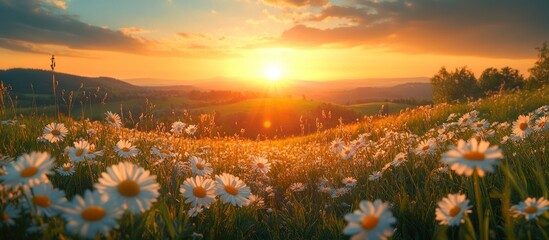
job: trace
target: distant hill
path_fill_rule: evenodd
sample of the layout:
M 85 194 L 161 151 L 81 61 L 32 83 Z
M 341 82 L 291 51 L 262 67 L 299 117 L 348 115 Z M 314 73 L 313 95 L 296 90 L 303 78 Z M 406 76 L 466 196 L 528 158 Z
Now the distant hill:
M 101 97 L 107 92 L 110 98 L 123 98 L 134 95 L 137 93 L 146 91 L 146 89 L 109 77 L 86 77 L 62 73 L 55 73 L 55 78 L 58 83 L 57 88 L 60 93 L 63 89 L 67 94 L 71 91 L 86 91 L 90 93 L 94 93 L 98 90 Z M 32 94 L 34 89 L 34 94 L 52 94 L 52 74 L 50 71 L 34 69 L 17 69 L 0 70 L 0 79 L 4 84 L 4 86 L 10 86 L 12 94 Z
M 406 83 L 390 87 L 362 87 L 348 90 L 328 91 L 317 93 L 307 94 L 308 97 L 320 100 L 342 104 L 348 104 L 368 102 L 376 102 L 395 99 L 407 99 L 424 100 L 428 101 L 432 100 L 432 87 L 430 83 Z

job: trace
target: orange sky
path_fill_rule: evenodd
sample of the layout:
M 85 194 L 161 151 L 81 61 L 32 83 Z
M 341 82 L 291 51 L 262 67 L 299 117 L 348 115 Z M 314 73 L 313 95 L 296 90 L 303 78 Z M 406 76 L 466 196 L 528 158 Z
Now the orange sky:
M 478 76 L 485 68 L 510 66 L 518 69 L 525 75 L 536 59 L 536 48 L 549 39 L 548 20 L 540 9 L 549 9 L 545 2 L 526 5 L 516 1 L 502 1 L 496 5 L 471 1 L 431 1 L 303 0 L 239 0 L 169 1 L 123 0 L 114 2 L 105 0 L 91 1 L 35 0 L 0 2 L 0 53 L 0 69 L 20 67 L 48 69 L 50 54 L 57 54 L 57 71 L 89 76 L 109 76 L 124 79 L 141 77 L 184 80 L 202 79 L 220 76 L 253 79 L 264 78 L 266 68 L 276 65 L 284 79 L 327 80 L 384 77 L 402 77 L 433 76 L 442 66 L 453 68 L 468 65 Z

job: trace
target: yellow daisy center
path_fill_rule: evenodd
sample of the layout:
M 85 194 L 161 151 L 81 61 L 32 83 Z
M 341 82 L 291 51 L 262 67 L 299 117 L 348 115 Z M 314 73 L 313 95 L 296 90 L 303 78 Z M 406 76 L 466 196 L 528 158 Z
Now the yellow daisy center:
M 461 208 L 459 206 L 455 206 L 451 209 L 450 209 L 449 213 L 450 217 L 454 217 L 458 215 L 461 211 Z
M 425 145 L 424 147 L 423 145 L 422 151 L 427 151 L 428 150 L 430 146 L 429 145 Z
M 63 171 L 69 171 L 71 168 L 71 166 L 64 166 L 63 169 Z
M 535 206 L 529 206 L 525 208 L 524 211 L 525 213 L 529 214 L 533 214 L 537 212 L 538 210 L 539 209 Z
M 118 192 L 122 195 L 126 197 L 133 197 L 139 194 L 140 192 L 140 188 L 138 184 L 135 181 L 127 179 L 118 184 Z
M 545 126 L 546 122 L 544 121 L 543 121 L 539 123 L 538 126 L 539 128 L 543 128 Z
M 266 165 L 260 162 L 257 163 L 258 168 L 264 168 L 265 166 Z
M 50 206 L 51 204 L 51 200 L 47 197 L 43 195 L 37 195 L 32 198 L 32 201 L 36 206 L 45 207 L 45 208 Z
M 353 180 L 352 179 L 348 179 L 347 182 L 348 183 L 353 183 Z
M 38 174 L 38 168 L 34 166 L 31 166 L 21 171 L 20 176 L 20 177 L 27 178 L 34 176 L 37 172 Z
M 10 219 L 9 215 L 4 212 L 3 215 L 2 219 L 5 223 L 6 222 L 9 220 L 10 220 Z
M 84 150 L 82 149 L 78 149 L 75 154 L 78 158 L 79 157 L 84 153 Z
M 61 132 L 57 129 L 53 129 L 51 132 L 52 135 L 57 136 L 61 135 Z
M 340 144 L 336 143 L 332 146 L 335 148 L 339 147 L 339 145 Z
M 485 124 L 482 123 L 477 123 L 477 127 L 481 127 Z
M 361 226 L 366 230 L 371 230 L 375 228 L 378 225 L 379 221 L 377 217 L 375 216 L 370 215 L 363 218 L 361 222 Z
M 237 188 L 231 185 L 225 185 L 225 191 L 230 194 L 236 196 L 239 192 Z
M 106 212 L 102 207 L 96 206 L 91 206 L 82 211 L 81 215 L 83 219 L 87 221 L 92 222 L 98 221 L 104 218 L 106 214 Z
M 202 164 L 198 163 L 196 164 L 196 168 L 200 170 L 204 170 L 204 166 Z
M 468 151 L 470 152 L 466 152 L 463 156 L 466 160 L 473 161 L 483 161 L 485 158 L 485 154 L 477 151 Z
M 519 126 L 520 130 L 524 131 L 525 130 L 528 128 L 528 124 L 526 123 L 521 123 Z
M 115 123 L 117 121 L 113 118 L 115 117 L 110 116 L 109 118 L 108 116 L 108 121 L 112 123 Z
M 198 198 L 203 198 L 205 197 L 207 193 L 205 188 L 200 186 L 198 186 L 193 189 L 193 195 Z

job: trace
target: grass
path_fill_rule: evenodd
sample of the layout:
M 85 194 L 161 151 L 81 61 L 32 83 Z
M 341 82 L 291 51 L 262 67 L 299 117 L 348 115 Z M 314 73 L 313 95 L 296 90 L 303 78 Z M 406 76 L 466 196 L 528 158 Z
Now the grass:
M 388 102 L 377 102 L 375 103 L 370 103 L 358 104 L 350 105 L 349 107 L 354 110 L 358 112 L 361 115 L 371 116 L 374 115 L 379 114 L 382 107 L 389 108 L 388 113 L 391 114 L 396 114 L 400 113 L 401 110 L 405 110 L 407 108 L 413 108 L 414 106 L 407 104 L 396 103 Z
M 343 216 L 358 208 L 360 201 L 380 199 L 390 203 L 390 210 L 397 219 L 394 235 L 394 239 L 548 239 L 549 211 L 531 221 L 513 217 L 510 207 L 530 197 L 549 197 L 548 185 L 549 177 L 549 130 L 536 132 L 519 142 L 500 142 L 511 133 L 510 127 L 490 126 L 487 140 L 502 150 L 504 157 L 493 172 L 475 182 L 473 177 L 460 176 L 441 163 L 441 155 L 460 139 L 466 140 L 480 133 L 470 127 L 456 128 L 446 126 L 466 113 L 477 110 L 479 119 L 495 122 L 512 124 L 519 115 L 527 114 L 549 103 L 549 87 L 536 90 L 520 91 L 469 103 L 416 108 L 383 118 L 367 118 L 361 122 L 304 136 L 279 140 L 256 141 L 234 137 L 199 138 L 193 135 L 173 136 L 167 129 L 147 132 L 114 128 L 103 122 L 76 121 L 69 118 L 61 119 L 70 132 L 61 143 L 38 142 L 44 126 L 53 120 L 48 117 L 28 118 L 24 116 L 18 118 L 17 125 L 0 125 L 0 152 L 8 159 L 33 151 L 46 151 L 56 158 L 54 168 L 71 161 L 63 150 L 79 139 L 85 139 L 104 151 L 103 156 L 97 157 L 94 164 L 88 161 L 75 164 L 76 172 L 71 176 L 52 175 L 48 177 L 54 186 L 65 191 L 69 200 L 93 186 L 110 165 L 123 161 L 129 161 L 150 171 L 160 185 L 159 196 L 153 206 L 143 213 L 132 215 L 126 212 L 118 222 L 120 227 L 110 230 L 109 239 L 128 239 L 203 238 L 210 239 L 347 239 L 342 230 L 347 224 Z M 265 203 L 242 207 L 237 207 L 218 201 L 193 218 L 186 213 L 191 208 L 178 189 L 185 179 L 194 176 L 188 164 L 188 156 L 198 156 L 212 165 L 214 175 L 226 172 L 237 176 L 251 188 L 252 193 L 262 198 Z M 38 217 L 34 212 L 24 211 L 13 226 L 0 225 L 2 239 L 45 238 L 78 238 L 66 231 L 65 221 L 60 217 Z M 472 212 L 458 228 L 439 225 L 435 218 L 435 210 L 439 201 L 450 193 L 464 193 L 471 202 Z M 226 112 L 254 111 L 265 102 L 278 105 L 295 104 L 310 107 L 317 103 L 308 101 L 268 99 L 222 106 Z M 361 136 L 366 142 L 346 161 L 328 148 L 333 140 L 340 139 L 348 144 Z M 129 140 L 141 150 L 138 156 L 127 159 L 118 156 L 112 147 L 121 139 Z M 317 189 L 323 178 L 332 189 L 344 188 L 341 181 L 345 176 L 357 179 L 357 185 L 334 197 Z M 22 208 L 26 203 L 16 196 L 22 191 L 3 188 L 0 209 L 4 209 L 8 204 Z M 436 137 L 438 147 L 432 154 L 422 155 L 414 151 L 420 141 Z M 264 175 L 254 170 L 251 165 L 255 156 L 265 157 L 271 164 L 270 171 Z M 153 146 L 169 148 L 180 155 L 164 161 L 149 151 Z M 407 161 L 398 167 L 388 165 L 399 152 L 407 153 Z M 303 183 L 306 189 L 295 192 L 289 189 L 293 183 Z M 27 228 L 47 223 L 41 231 L 28 233 Z M 382 177 L 376 180 L 368 180 L 375 171 L 382 172 Z M 446 120 L 451 113 L 457 114 L 453 120 Z M 209 112 L 214 107 L 201 109 Z

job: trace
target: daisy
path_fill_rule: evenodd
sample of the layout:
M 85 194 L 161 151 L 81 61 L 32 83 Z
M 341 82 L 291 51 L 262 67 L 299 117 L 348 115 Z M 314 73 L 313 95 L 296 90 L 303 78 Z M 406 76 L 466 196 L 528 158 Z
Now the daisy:
M 466 214 L 471 213 L 471 207 L 469 204 L 469 200 L 467 200 L 465 195 L 459 194 L 447 194 L 449 195 L 438 202 L 438 207 L 436 210 L 436 220 L 440 222 L 441 225 L 458 226 L 464 222 L 463 216 Z
M 185 130 L 186 124 L 180 121 L 175 121 L 177 122 L 172 123 L 170 132 L 174 133 L 175 134 L 182 134 Z
M 302 183 L 300 182 L 296 182 L 298 183 L 293 183 L 288 187 L 290 188 L 287 188 L 293 192 L 300 192 L 305 190 L 305 185 Z
M 49 153 L 43 152 L 32 152 L 30 155 L 26 153 L 22 155 L 15 161 L 10 163 L 7 167 L 4 176 L 0 176 L 0 180 L 3 180 L 3 184 L 8 188 L 10 187 L 14 187 L 20 184 L 23 184 L 31 186 L 40 182 L 49 182 L 49 181 L 46 175 L 51 173 L 51 169 L 53 165 L 54 159 L 50 157 Z
M 133 213 L 143 212 L 150 208 L 153 202 L 155 201 L 159 194 L 158 192 L 159 186 L 156 182 L 156 176 L 150 175 L 149 171 L 142 168 L 129 162 L 122 162 L 118 164 L 111 166 L 106 169 L 107 172 L 103 172 L 99 182 L 95 184 L 95 188 L 102 194 L 108 195 L 110 200 L 116 202 L 118 206 L 123 204 L 124 208 L 128 209 Z
M 329 150 L 333 153 L 338 153 L 343 149 L 344 143 L 340 138 L 334 140 L 330 143 Z
M 43 131 L 42 138 L 52 143 L 55 143 L 63 140 L 63 139 L 68 133 L 68 131 L 64 124 L 60 123 L 51 123 L 47 125 L 46 125 Z
M 401 152 L 396 155 L 391 163 L 392 166 L 397 167 L 406 162 L 407 161 L 406 157 L 407 158 L 406 154 L 402 152 Z
M 249 200 L 247 205 L 250 206 L 255 206 L 260 208 L 264 207 L 264 199 L 256 195 L 252 195 L 254 194 L 250 195 Z
M 531 126 L 531 121 L 530 116 L 521 115 L 518 118 L 513 124 L 512 130 L 514 135 L 521 138 L 522 139 L 526 138 L 532 131 Z
M 353 156 L 355 152 L 354 148 L 353 148 L 346 146 L 345 145 L 339 153 L 340 157 L 344 160 L 348 160 L 349 159 Z
M 333 189 L 331 192 L 331 196 L 332 198 L 336 198 L 344 195 L 350 191 L 350 188 L 345 187 L 341 187 L 343 188 Z
M 192 173 L 200 176 L 204 176 L 209 174 L 213 172 L 213 169 L 211 168 L 209 163 L 208 163 L 204 160 L 198 157 L 192 156 L 189 159 L 190 162 L 192 166 Z
M 131 142 L 124 140 L 119 140 L 114 148 L 114 150 L 117 152 L 118 156 L 128 158 L 126 157 L 131 157 L 135 156 L 139 153 L 139 149 L 138 149 L 134 146 L 133 146 Z
M 216 201 L 215 189 L 215 185 L 213 180 L 199 176 L 187 178 L 181 186 L 180 191 L 186 199 L 185 203 L 192 203 L 193 207 L 201 207 L 203 206 L 207 208 Z
M 535 126 L 532 128 L 537 131 L 541 131 L 548 130 L 549 128 L 549 123 L 548 125 L 549 117 L 549 116 L 543 116 L 545 117 L 541 117 L 535 121 Z
M 246 206 L 249 200 L 251 193 L 250 188 L 243 182 L 239 178 L 227 173 L 223 173 L 222 175 L 216 175 L 216 194 L 220 197 L 221 201 L 225 203 L 229 203 L 235 206 Z
M 120 116 L 116 113 L 113 113 L 109 111 L 108 110 L 105 114 L 106 116 L 105 118 L 108 124 L 112 126 L 117 128 L 121 127 L 122 124 Z
M 535 219 L 546 211 L 549 210 L 549 201 L 544 199 L 544 197 L 542 197 L 538 199 L 532 198 L 528 198 L 523 202 L 521 202 L 517 205 L 512 206 L 510 210 L 512 211 L 515 217 L 517 217 L 524 216 L 527 221 L 531 221 Z
M 188 125 L 188 126 L 185 130 L 185 132 L 189 135 L 194 135 L 198 129 L 199 128 L 195 125 Z
M 75 169 L 73 165 L 70 163 L 66 163 L 61 166 L 55 169 L 56 172 L 62 176 L 70 176 L 74 174 L 75 173 Z
M 16 224 L 14 220 L 20 217 L 21 210 L 13 205 L 9 204 L 5 206 L 5 208 L 0 213 L 2 214 L 2 218 L 0 218 L 0 227 L 3 226 L 13 226 Z
M 370 181 L 374 181 L 380 179 L 382 176 L 382 172 L 380 171 L 373 171 L 371 175 L 370 174 L 368 178 Z
M 457 147 L 453 146 L 450 146 L 450 150 L 442 155 L 442 162 L 449 165 L 451 169 L 455 171 L 459 175 L 471 176 L 475 170 L 481 178 L 484 176 L 486 172 L 493 172 L 494 166 L 498 164 L 497 160 L 503 158 L 501 150 L 496 146 L 489 147 L 489 142 L 481 140 L 479 143 L 476 138 L 471 138 L 467 143 L 462 139 L 458 141 Z
M 392 225 L 396 223 L 396 219 L 388 208 L 389 207 L 388 203 L 384 203 L 379 199 L 372 202 L 364 200 L 360 202 L 359 208 L 352 213 L 346 214 L 344 218 L 349 224 L 344 228 L 343 233 L 346 235 L 353 235 L 350 240 L 367 239 L 386 239 L 394 234 Z
M 67 203 L 64 209 L 63 218 L 67 221 L 65 229 L 70 233 L 78 235 L 89 239 L 96 238 L 97 234 L 101 232 L 104 236 L 108 235 L 110 229 L 119 227 L 117 221 L 122 216 L 122 211 L 118 203 L 114 201 L 108 201 L 109 198 L 101 194 L 97 191 L 93 192 L 86 190 L 83 197 L 76 195 L 71 201 Z
M 432 138 L 430 139 L 422 141 L 420 144 L 419 143 L 415 150 L 416 154 L 421 155 L 426 155 L 434 153 L 434 152 L 436 149 L 436 144 L 435 139 Z
M 25 187 L 24 192 L 26 196 L 27 201 L 25 201 L 24 207 L 38 214 L 39 216 L 52 217 L 60 213 L 63 206 L 67 201 L 64 191 L 54 188 L 50 183 L 46 183 L 42 182 L 31 187 Z
M 162 159 L 173 157 L 176 155 L 176 154 L 169 149 L 167 148 L 161 148 L 154 146 L 152 147 L 151 148 L 151 152 L 157 156 Z
M 93 159 L 98 156 L 103 156 L 103 150 L 97 150 L 94 144 L 89 144 L 89 147 L 86 154 L 85 153 L 85 158 L 89 159 Z
M 260 157 L 254 157 L 254 159 L 251 165 L 253 169 L 264 174 L 268 173 L 270 169 L 271 164 L 269 163 L 267 159 Z
M 200 206 L 195 206 L 197 207 L 194 207 L 190 209 L 189 209 L 187 213 L 189 217 L 194 217 L 203 212 L 204 208 Z
M 357 182 L 357 180 L 355 178 L 351 177 L 347 177 L 343 179 L 342 182 L 344 184 L 348 187 L 352 187 L 356 186 Z
M 476 122 L 473 122 L 471 125 L 471 126 L 473 130 L 478 131 L 484 130 L 488 128 L 490 126 L 489 122 L 488 122 L 484 119 L 481 120 Z
M 85 140 L 79 140 L 81 141 L 74 142 L 74 147 L 69 147 L 68 150 L 67 154 L 70 160 L 75 163 L 78 163 L 84 160 L 88 153 L 89 147 L 89 143 Z

